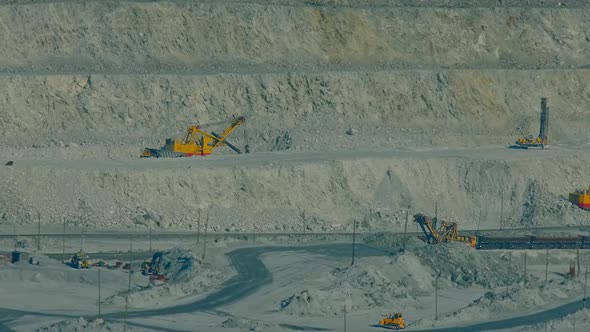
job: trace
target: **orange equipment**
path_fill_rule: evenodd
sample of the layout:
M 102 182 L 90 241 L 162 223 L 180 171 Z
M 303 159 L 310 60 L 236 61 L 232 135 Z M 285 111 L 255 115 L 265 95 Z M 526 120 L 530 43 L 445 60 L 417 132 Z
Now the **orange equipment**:
M 590 188 L 586 189 L 588 190 L 580 189 L 576 189 L 575 192 L 569 194 L 569 200 L 571 203 L 576 205 L 582 209 L 589 210 L 590 210 Z

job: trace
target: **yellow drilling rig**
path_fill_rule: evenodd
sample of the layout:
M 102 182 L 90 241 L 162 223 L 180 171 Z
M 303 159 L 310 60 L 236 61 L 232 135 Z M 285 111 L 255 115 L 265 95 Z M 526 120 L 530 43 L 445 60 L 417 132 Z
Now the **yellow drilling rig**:
M 549 112 L 549 108 L 547 105 L 547 98 L 541 98 L 541 106 L 540 127 L 539 134 L 536 138 L 531 135 L 527 136 L 520 137 L 516 140 L 514 148 L 526 149 L 534 147 L 539 147 L 543 150 L 548 143 L 548 128 Z

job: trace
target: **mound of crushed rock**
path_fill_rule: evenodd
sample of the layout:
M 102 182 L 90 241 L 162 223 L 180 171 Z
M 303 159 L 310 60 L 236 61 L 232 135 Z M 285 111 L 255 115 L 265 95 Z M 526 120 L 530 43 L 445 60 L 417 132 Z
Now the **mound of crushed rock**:
M 520 220 L 514 220 L 510 218 L 509 223 L 514 227 L 520 227 L 524 226 L 533 227 L 537 227 L 543 225 L 548 216 L 554 216 L 555 223 L 562 224 L 567 224 L 576 221 L 588 220 L 588 216 L 585 211 L 572 204 L 565 199 L 561 199 L 558 195 L 553 194 L 547 187 L 547 185 L 537 179 L 532 179 L 526 187 L 524 194 L 522 205 L 522 212 Z
M 547 330 L 552 331 L 574 331 L 574 324 L 577 331 L 590 331 L 590 309 L 583 309 L 573 314 L 568 315 L 558 320 L 554 320 L 547 322 Z M 516 331 L 526 332 L 541 331 L 545 331 L 545 323 L 517 329 Z M 575 316 L 575 322 L 574 319 L 574 314 Z
M 296 315 L 322 316 L 327 315 L 342 315 L 345 303 L 350 303 L 350 310 L 359 310 L 387 306 L 403 306 L 415 303 L 416 297 L 432 291 L 432 271 L 420 264 L 419 259 L 409 252 L 407 255 L 399 256 L 392 259 L 388 258 L 368 258 L 360 260 L 354 265 L 335 269 L 326 277 L 330 280 L 329 286 L 322 288 L 308 288 L 291 295 L 281 301 L 279 310 Z
M 165 275 L 166 280 L 162 285 L 150 284 L 146 287 L 137 288 L 130 293 L 128 299 L 130 307 L 140 308 L 163 304 L 176 298 L 191 295 L 195 295 L 203 293 L 213 288 L 218 286 L 230 276 L 228 273 L 224 273 L 213 269 L 203 264 L 200 258 L 192 252 L 182 249 L 175 248 L 162 253 L 160 274 Z M 125 294 L 118 294 L 104 300 L 106 304 L 115 305 L 124 305 L 125 301 Z
M 515 267 L 518 263 L 515 258 L 511 258 L 506 254 L 477 251 L 462 243 L 454 243 L 439 245 L 423 245 L 410 240 L 404 252 L 391 250 L 397 253 L 390 257 L 368 258 L 360 259 L 355 265 L 335 269 L 326 277 L 330 281 L 329 286 L 322 288 L 310 288 L 304 289 L 282 300 L 279 310 L 298 315 L 341 315 L 344 301 L 351 301 L 351 310 L 361 310 L 373 308 L 411 305 L 417 301 L 417 297 L 432 294 L 436 276 L 440 277 L 438 282 L 439 288 L 460 287 L 458 288 L 477 287 L 493 288 L 501 286 L 522 284 L 524 277 Z
M 507 254 L 495 252 L 475 250 L 464 244 L 460 243 L 449 243 L 438 245 L 427 245 L 416 249 L 415 253 L 423 264 L 436 271 L 442 280 L 451 282 L 453 286 L 464 287 L 469 287 L 473 285 L 478 285 L 489 288 L 522 282 L 524 278 L 521 271 L 514 268 L 519 262 L 512 258 Z
M 81 318 L 68 320 L 56 323 L 51 325 L 47 327 L 43 327 L 36 330 L 38 332 L 97 332 L 108 331 L 110 332 L 123 331 L 123 324 L 115 323 L 108 323 L 101 319 L 98 319 L 87 321 L 82 317 Z M 134 328 L 127 327 L 126 331 L 136 331 Z
M 493 291 L 486 292 L 483 296 L 475 300 L 466 307 L 456 311 L 451 314 L 439 319 L 437 325 L 451 324 L 456 321 L 483 320 L 495 318 L 502 314 L 509 314 L 519 312 L 528 312 L 548 306 L 552 305 L 556 305 L 561 301 L 568 301 L 583 292 L 583 281 L 565 279 L 561 281 L 554 281 L 547 284 L 540 282 L 532 282 L 527 284 L 526 287 L 509 287 L 508 292 L 502 289 L 495 292 Z M 433 326 L 434 322 L 430 320 L 419 320 L 413 324 L 417 326 Z
M 231 317 L 221 323 L 219 327 L 230 328 L 238 328 L 243 330 L 254 331 L 262 331 L 269 328 L 274 327 L 276 328 L 276 325 L 259 321 L 246 319 L 242 318 Z

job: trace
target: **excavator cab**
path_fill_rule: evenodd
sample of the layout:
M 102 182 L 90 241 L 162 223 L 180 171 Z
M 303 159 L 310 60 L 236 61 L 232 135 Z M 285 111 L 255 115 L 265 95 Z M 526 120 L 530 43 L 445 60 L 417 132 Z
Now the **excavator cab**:
M 379 326 L 384 328 L 396 330 L 405 329 L 405 321 L 403 317 L 402 318 L 402 313 L 394 313 L 385 317 L 379 321 Z

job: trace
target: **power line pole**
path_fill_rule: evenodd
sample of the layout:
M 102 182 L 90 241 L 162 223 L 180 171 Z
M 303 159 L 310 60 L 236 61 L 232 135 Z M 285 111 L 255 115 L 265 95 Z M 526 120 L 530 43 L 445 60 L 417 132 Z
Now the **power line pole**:
M 64 217 L 63 223 L 63 227 L 62 244 L 62 251 L 63 259 L 64 263 L 66 261 L 65 250 L 65 238 L 66 224 L 66 220 Z
M 584 288 L 583 308 L 585 309 L 586 307 L 586 302 L 587 286 L 588 272 L 588 268 L 586 267 L 585 277 Z
M 576 276 L 580 275 L 580 274 L 582 271 L 580 267 L 580 242 L 576 242 L 576 255 L 578 258 L 578 274 L 577 272 Z
M 197 233 L 196 245 L 198 246 L 200 238 L 200 231 L 201 213 L 201 209 L 198 209 L 198 210 Z
M 405 253 L 407 238 L 407 227 L 409 219 L 409 208 L 411 207 L 408 207 L 408 209 L 406 212 L 406 217 L 404 229 L 404 235 L 402 251 L 403 252 Z
M 437 201 L 435 203 L 435 211 L 434 224 L 434 228 L 436 229 L 438 225 L 437 226 L 438 221 L 437 214 L 438 210 Z
M 209 211 L 207 211 L 206 219 L 205 224 L 205 233 L 203 234 L 204 236 L 203 255 L 202 258 L 203 262 L 205 260 L 207 243 L 208 222 L 209 220 Z
M 40 251 L 40 243 L 41 225 L 41 215 L 42 214 L 38 213 L 38 228 L 37 245 L 37 250 Z
M 527 280 L 527 253 L 525 250 L 524 257 L 524 282 L 526 286 Z
M 548 272 L 549 256 L 549 249 L 547 249 L 546 252 L 546 275 L 545 282 L 549 281 L 548 280 Z
M 437 275 L 435 278 L 435 320 L 438 320 L 438 280 L 439 276 Z
M 482 219 L 482 209 L 480 209 L 479 213 L 479 217 L 477 225 L 476 234 L 478 234 L 480 228 L 480 224 Z
M 149 229 L 149 249 L 151 255 L 152 249 L 152 229 L 150 224 Z
M 347 313 L 346 304 L 344 307 L 344 332 L 348 331 L 347 330 Z
M 501 202 L 500 219 L 500 230 L 504 229 L 503 228 L 503 195 L 501 195 Z
M 101 288 L 100 267 L 98 270 L 98 315 L 100 318 L 101 314 Z
M 355 254 L 355 250 L 356 234 L 356 227 L 357 223 L 355 219 L 353 222 L 353 234 L 352 251 L 352 257 L 351 266 L 354 265 Z
M 132 271 L 130 270 L 129 269 L 128 284 L 128 291 L 126 295 L 125 302 L 125 312 L 124 323 L 124 327 L 123 331 L 126 332 L 127 325 L 128 309 L 128 298 L 130 293 L 131 283 L 131 275 Z
M 577 331 L 576 330 L 576 312 L 574 312 L 573 315 L 573 332 Z
M 505 296 L 509 295 L 508 294 L 508 291 L 510 282 L 510 278 L 511 270 L 510 272 L 511 264 L 512 252 L 509 253 L 508 268 L 508 276 L 507 274 L 508 280 L 506 282 L 506 289 Z

